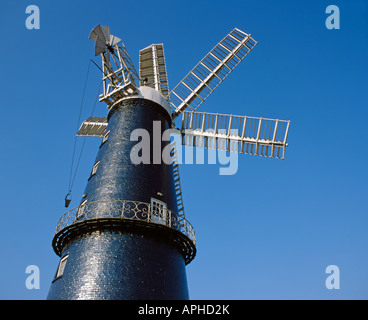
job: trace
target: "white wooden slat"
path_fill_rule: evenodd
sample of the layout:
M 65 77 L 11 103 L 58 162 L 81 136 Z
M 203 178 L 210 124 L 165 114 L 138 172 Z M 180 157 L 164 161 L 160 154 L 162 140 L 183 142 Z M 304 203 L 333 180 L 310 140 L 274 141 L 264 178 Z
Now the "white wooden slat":
M 287 145 L 287 135 L 290 122 L 285 120 L 261 118 L 245 116 L 239 116 L 209 113 L 192 112 L 184 111 L 181 132 L 183 144 L 187 145 L 220 150 L 225 150 L 274 158 L 284 158 Z M 279 123 L 284 123 L 284 129 L 280 128 Z M 279 132 L 280 139 L 277 138 Z M 237 132 L 241 129 L 241 132 Z

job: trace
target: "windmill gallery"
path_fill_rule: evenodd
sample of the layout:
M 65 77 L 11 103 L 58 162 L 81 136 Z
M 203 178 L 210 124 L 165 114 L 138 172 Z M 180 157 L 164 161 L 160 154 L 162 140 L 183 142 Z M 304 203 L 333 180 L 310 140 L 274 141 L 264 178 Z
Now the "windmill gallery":
M 139 73 L 137 72 L 121 39 L 111 34 L 109 27 L 97 25 L 91 32 L 89 38 L 95 42 L 95 55 L 102 58 L 102 91 L 98 100 L 107 104 L 107 117 L 90 117 L 84 121 L 77 132 L 77 136 L 101 137 L 102 140 L 83 195 L 79 205 L 63 214 L 58 223 L 52 242 L 53 249 L 60 259 L 47 299 L 164 300 L 188 300 L 189 295 L 185 268 L 197 255 L 195 230 L 186 217 L 178 165 L 181 161 L 181 148 L 177 148 L 175 144 L 203 149 L 284 159 L 290 121 L 283 120 L 195 111 L 218 86 L 251 51 L 257 43 L 250 35 L 236 28 L 227 35 L 169 92 L 163 44 L 153 44 L 139 51 Z M 177 140 L 171 143 L 170 136 L 178 136 Z M 235 165 L 228 158 L 229 168 Z M 167 314 L 170 310 L 158 309 Z M 175 121 L 182 126 L 176 128 Z

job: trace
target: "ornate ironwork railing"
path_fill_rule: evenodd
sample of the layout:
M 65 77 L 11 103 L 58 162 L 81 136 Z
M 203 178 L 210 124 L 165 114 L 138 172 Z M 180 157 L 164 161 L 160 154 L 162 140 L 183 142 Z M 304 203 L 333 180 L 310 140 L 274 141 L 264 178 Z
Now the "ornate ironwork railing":
M 149 223 L 157 224 L 172 228 L 180 232 L 186 236 L 192 241 L 194 245 L 196 241 L 194 229 L 190 223 L 182 216 L 166 208 L 159 210 L 153 206 L 151 204 L 137 201 L 125 200 L 109 200 L 105 201 L 86 202 L 68 211 L 60 218 L 56 228 L 55 234 L 56 234 L 65 228 L 77 223 L 89 220 L 102 218 L 105 219 L 107 218 L 135 220 L 142 221 Z

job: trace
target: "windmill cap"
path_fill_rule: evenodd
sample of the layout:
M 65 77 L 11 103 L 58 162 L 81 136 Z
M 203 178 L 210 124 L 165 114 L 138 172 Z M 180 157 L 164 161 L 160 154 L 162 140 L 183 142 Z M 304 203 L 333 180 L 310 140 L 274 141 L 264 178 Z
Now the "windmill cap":
M 167 100 L 159 91 L 147 86 L 140 86 L 136 91 L 136 93 L 130 95 L 122 99 L 123 100 L 133 99 L 140 98 L 152 101 L 159 105 L 166 110 L 170 117 L 171 119 L 171 111 L 169 102 Z
M 171 118 L 171 114 L 170 105 L 166 98 L 162 95 L 159 91 L 147 86 L 142 86 L 140 87 L 139 88 L 139 94 L 137 95 L 141 95 L 144 99 L 147 99 L 152 101 L 160 105 L 167 111 Z

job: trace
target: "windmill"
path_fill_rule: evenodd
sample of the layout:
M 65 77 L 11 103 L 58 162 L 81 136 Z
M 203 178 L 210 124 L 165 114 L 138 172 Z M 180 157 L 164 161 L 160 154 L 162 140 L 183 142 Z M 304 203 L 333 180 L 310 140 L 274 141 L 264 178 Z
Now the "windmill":
M 54 250 L 61 258 L 48 295 L 48 299 L 189 299 L 185 268 L 196 256 L 195 232 L 185 216 L 177 157 L 176 145 L 164 139 L 157 145 L 151 140 L 148 145 L 149 157 L 154 163 L 133 163 L 129 156 L 144 135 L 134 135 L 137 129 L 151 137 L 158 134 L 161 138 L 167 130 L 173 134 L 179 134 L 183 145 L 284 159 L 289 127 L 289 121 L 256 117 L 197 112 L 198 108 L 218 86 L 251 51 L 257 43 L 250 35 L 236 28 L 225 37 L 170 91 L 167 76 L 163 44 L 152 44 L 139 52 L 139 75 L 136 70 L 121 39 L 110 34 L 110 27 L 97 25 L 88 37 L 95 42 L 95 54 L 102 57 L 103 91 L 98 100 L 107 104 L 108 117 L 91 117 L 82 123 L 77 135 L 102 137 L 102 141 L 84 193 L 80 205 L 68 211 L 60 218 L 52 243 Z M 172 161 L 168 164 L 160 161 L 164 150 L 169 150 Z M 175 128 L 174 122 L 181 115 L 181 128 Z

